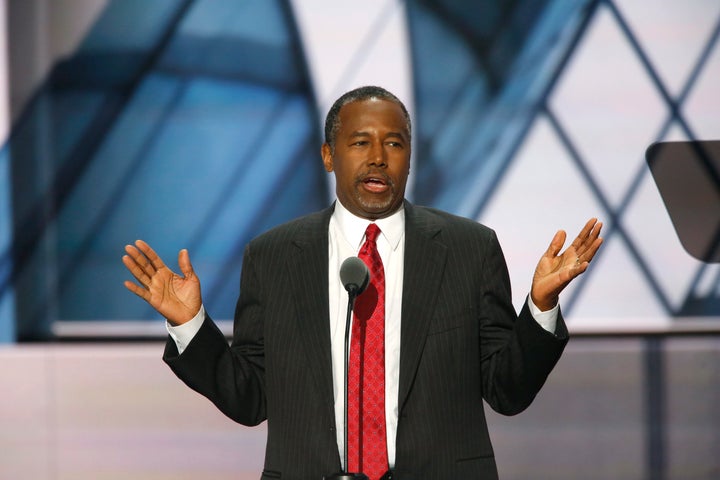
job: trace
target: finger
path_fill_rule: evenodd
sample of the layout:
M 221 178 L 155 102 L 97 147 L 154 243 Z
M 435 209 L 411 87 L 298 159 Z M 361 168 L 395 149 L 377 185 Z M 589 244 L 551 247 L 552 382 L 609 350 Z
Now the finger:
M 126 245 L 125 250 L 129 257 L 134 261 L 138 268 L 142 270 L 145 274 L 151 277 L 156 271 L 155 267 L 151 263 L 144 253 L 134 245 Z
M 586 271 L 589 266 L 589 262 L 584 262 L 580 261 L 582 262 L 577 263 L 572 270 L 571 275 L 570 281 L 572 280 Z
M 599 249 L 603 242 L 603 238 L 598 236 L 593 243 L 587 251 L 583 253 L 582 258 L 583 262 L 588 263 L 592 260 Z
M 142 240 L 138 240 L 134 243 L 144 254 L 155 269 L 155 270 L 159 270 L 165 268 L 165 264 L 159 256 L 147 243 Z
M 584 240 L 584 245 L 591 245 L 594 241 L 594 240 L 598 238 L 603 225 L 602 222 L 596 221 L 592 226 L 591 230 L 588 233 Z
M 124 286 L 130 291 L 139 297 L 148 302 L 150 298 L 150 292 L 146 289 L 141 287 L 130 281 L 125 281 Z
M 178 263 L 179 267 L 185 278 L 194 276 L 194 270 L 191 263 L 188 250 L 186 249 L 181 249 L 178 255 Z
M 152 279 L 151 274 L 154 274 L 154 269 L 152 272 L 148 273 L 143 265 L 140 264 L 135 258 L 130 255 L 125 255 L 122 257 L 122 261 L 125 266 L 140 284 L 146 287 L 150 284 Z M 147 260 L 141 259 L 143 263 L 147 264 Z M 126 247 L 126 252 L 129 247 L 130 246 Z
M 594 226 L 597 222 L 597 218 L 590 218 L 586 223 L 580 232 L 574 240 L 573 239 L 572 246 L 577 250 L 581 248 L 581 247 L 592 232 Z
M 557 231 L 549 245 L 545 253 L 545 256 L 553 258 L 558 255 L 564 244 L 566 239 L 566 232 L 562 230 Z
M 597 222 L 593 227 L 592 231 L 588 235 L 581 247 L 578 250 L 578 256 L 583 258 L 581 259 L 589 262 L 593 258 L 599 247 L 602 242 L 600 235 L 603 224 L 601 222 Z

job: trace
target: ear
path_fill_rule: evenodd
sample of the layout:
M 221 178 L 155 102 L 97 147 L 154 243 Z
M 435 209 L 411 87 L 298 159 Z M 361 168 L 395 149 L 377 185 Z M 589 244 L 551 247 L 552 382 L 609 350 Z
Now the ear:
M 323 143 L 321 150 L 321 154 L 323 162 L 324 167 L 327 172 L 333 172 L 333 165 L 332 150 L 329 144 Z

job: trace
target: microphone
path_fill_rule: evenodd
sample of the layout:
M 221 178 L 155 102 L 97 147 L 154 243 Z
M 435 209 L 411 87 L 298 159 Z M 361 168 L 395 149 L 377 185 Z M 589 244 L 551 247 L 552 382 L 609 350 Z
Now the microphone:
M 365 263 L 359 257 L 348 257 L 342 264 L 340 270 L 340 278 L 346 290 L 352 296 L 358 296 L 368 287 L 370 276 L 369 271 Z
M 370 273 L 365 263 L 360 258 L 352 256 L 343 261 L 340 270 L 340 277 L 341 281 L 348 293 L 348 300 L 345 331 L 344 346 L 344 385 L 345 391 L 344 414 L 345 424 L 344 447 L 344 469 L 339 473 L 334 474 L 330 476 L 324 476 L 322 480 L 368 480 L 368 477 L 362 473 L 348 473 L 348 370 L 349 350 L 350 328 L 353 308 L 356 297 L 362 293 L 367 287 L 370 281 Z

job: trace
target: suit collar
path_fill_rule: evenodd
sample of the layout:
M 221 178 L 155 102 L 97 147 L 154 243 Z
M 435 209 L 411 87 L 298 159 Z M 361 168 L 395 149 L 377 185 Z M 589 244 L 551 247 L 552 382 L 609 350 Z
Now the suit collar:
M 365 239 L 365 232 L 370 220 L 356 216 L 349 211 L 338 201 L 335 205 L 335 210 L 333 213 L 331 222 L 336 222 L 340 233 L 347 244 L 356 252 L 360 249 Z M 382 218 L 372 222 L 377 224 L 381 231 L 381 234 L 387 242 L 391 249 L 397 249 L 403 237 L 405 228 L 405 212 L 403 207 L 388 217 Z

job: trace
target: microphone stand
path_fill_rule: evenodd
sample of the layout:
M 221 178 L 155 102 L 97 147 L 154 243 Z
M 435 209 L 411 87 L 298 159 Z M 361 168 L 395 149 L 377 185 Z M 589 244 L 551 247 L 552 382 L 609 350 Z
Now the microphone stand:
M 349 346 L 351 317 L 355 300 L 358 294 L 359 287 L 352 283 L 345 286 L 348 292 L 348 302 L 346 318 L 344 345 L 344 383 L 345 389 L 344 420 L 345 424 L 344 429 L 344 469 L 339 473 L 328 476 L 324 476 L 322 480 L 369 480 L 365 474 L 361 473 L 347 473 L 348 465 L 348 381 L 349 359 Z

